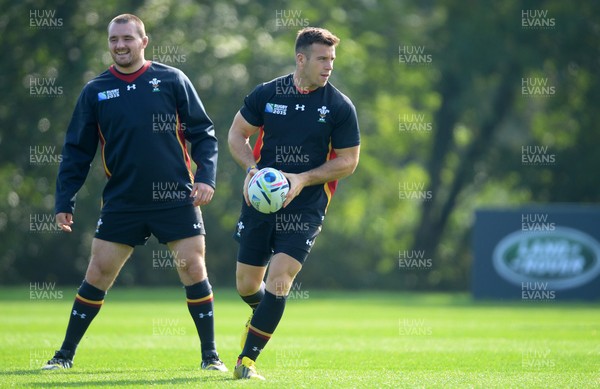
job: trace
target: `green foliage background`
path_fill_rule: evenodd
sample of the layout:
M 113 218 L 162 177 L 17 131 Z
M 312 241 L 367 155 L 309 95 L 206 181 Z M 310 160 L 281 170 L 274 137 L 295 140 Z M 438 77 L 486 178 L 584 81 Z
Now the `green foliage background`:
M 355 174 L 340 183 L 321 234 L 299 280 L 307 286 L 334 288 L 416 289 L 467 289 L 471 259 L 470 239 L 474 209 L 483 206 L 515 206 L 526 203 L 598 203 L 599 125 L 600 6 L 597 2 L 527 1 L 411 1 L 377 0 L 272 1 L 226 0 L 221 2 L 160 0 L 98 1 L 0 1 L 0 45 L 3 55 L 0 65 L 0 284 L 17 284 L 47 281 L 78 283 L 83 276 L 99 210 L 100 193 L 105 180 L 98 158 L 78 199 L 74 234 L 30 231 L 31 215 L 52 215 L 57 164 L 31 164 L 31 148 L 51 147 L 59 154 L 74 104 L 84 83 L 107 68 L 111 61 L 106 44 L 106 25 L 117 13 L 132 12 L 144 19 L 150 40 L 145 57 L 150 60 L 167 50 L 177 50 L 170 64 L 183 70 L 194 83 L 216 127 L 220 148 L 217 195 L 203 211 L 208 231 L 207 242 L 209 274 L 213 284 L 234 285 L 236 243 L 230 238 L 239 212 L 243 173 L 227 152 L 226 134 L 244 96 L 257 84 L 293 70 L 293 41 L 297 30 L 307 24 L 326 27 L 341 37 L 332 83 L 353 99 L 358 111 L 362 134 L 361 162 Z M 175 270 L 152 267 L 152 258 L 161 247 L 154 240 L 147 246 L 138 248 L 117 282 L 121 284 L 164 284 L 176 282 Z M 522 147 L 543 146 L 556 158 L 554 164 L 526 166 L 522 162 Z M 399 252 L 418 250 L 433 262 L 431 268 L 410 270 L 398 268 Z M 525 10 L 545 11 L 555 24 L 549 28 L 523 28 L 522 15 Z M 522 79 L 546 80 L 556 93 L 547 96 L 522 94 Z M 31 78 L 53 79 L 63 92 L 56 96 L 31 94 Z M 421 185 L 432 194 L 430 201 L 399 199 L 402 184 Z M 409 64 L 400 62 L 400 49 L 406 47 L 423 50 L 432 60 Z M 404 116 L 422 117 L 432 131 L 399 131 Z M 61 25 L 51 29 L 31 26 L 42 10 L 51 11 Z

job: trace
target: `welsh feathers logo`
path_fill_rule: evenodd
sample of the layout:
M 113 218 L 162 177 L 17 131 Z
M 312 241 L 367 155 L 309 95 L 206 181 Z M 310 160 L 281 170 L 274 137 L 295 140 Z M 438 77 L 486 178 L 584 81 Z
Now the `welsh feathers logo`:
M 330 112 L 325 105 L 320 108 L 316 110 L 319 112 L 320 117 L 318 121 L 318 122 L 325 123 L 325 119 L 326 115 Z
M 153 92 L 160 92 L 159 85 L 161 82 L 162 81 L 156 78 L 153 78 L 153 79 L 149 81 L 149 83 L 153 88 Z

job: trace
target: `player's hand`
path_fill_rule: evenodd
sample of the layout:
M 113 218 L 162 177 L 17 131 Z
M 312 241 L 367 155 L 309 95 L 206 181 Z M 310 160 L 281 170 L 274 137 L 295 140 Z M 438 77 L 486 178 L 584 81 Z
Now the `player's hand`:
M 251 205 L 248 194 L 248 185 L 251 179 L 259 170 L 256 168 L 250 170 L 248 174 L 246 176 L 243 187 L 243 195 L 246 203 L 249 207 Z
M 72 230 L 70 226 L 74 223 L 73 220 L 73 215 L 69 213 L 59 213 L 55 215 L 56 223 L 58 224 L 62 231 L 67 232 L 72 232 Z
M 299 195 L 302 190 L 305 186 L 305 183 L 303 179 L 301 174 L 297 174 L 282 172 L 287 179 L 290 187 L 287 195 L 285 200 L 283 204 L 284 209 L 295 197 Z
M 195 183 L 193 187 L 191 195 L 194 199 L 193 206 L 197 206 L 209 204 L 212 199 L 214 194 L 214 189 L 210 185 L 203 183 Z

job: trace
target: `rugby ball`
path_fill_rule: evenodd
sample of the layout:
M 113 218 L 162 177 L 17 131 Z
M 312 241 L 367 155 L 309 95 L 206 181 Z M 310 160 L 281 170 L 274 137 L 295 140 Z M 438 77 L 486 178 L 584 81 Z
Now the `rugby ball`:
M 271 168 L 263 168 L 256 173 L 251 179 L 248 185 L 248 195 L 251 205 L 258 211 L 265 214 L 274 213 L 281 209 L 286 198 L 289 188 L 289 184 L 286 178 L 281 171 Z

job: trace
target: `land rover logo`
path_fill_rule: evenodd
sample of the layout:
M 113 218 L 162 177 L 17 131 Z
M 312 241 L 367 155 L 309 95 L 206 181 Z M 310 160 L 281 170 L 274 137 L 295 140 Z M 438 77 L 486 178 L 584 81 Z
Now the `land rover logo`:
M 558 290 L 575 288 L 582 285 L 597 277 L 600 272 L 600 245 L 595 239 L 583 232 L 575 229 L 557 226 L 553 231 L 540 231 L 536 232 L 518 231 L 512 233 L 503 238 L 496 246 L 493 253 L 493 265 L 500 276 L 514 284 L 520 285 L 524 282 L 548 282 L 548 289 Z

